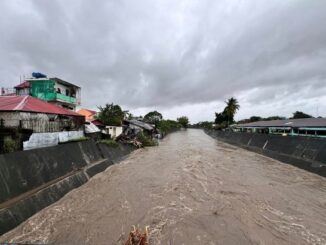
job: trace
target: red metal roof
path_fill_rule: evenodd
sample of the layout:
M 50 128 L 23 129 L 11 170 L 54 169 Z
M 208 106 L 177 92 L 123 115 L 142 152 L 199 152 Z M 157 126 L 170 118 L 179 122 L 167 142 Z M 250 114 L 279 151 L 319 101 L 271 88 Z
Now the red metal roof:
M 99 126 L 105 126 L 100 120 L 94 119 L 96 120 L 91 121 L 94 125 Z
M 31 96 L 0 96 L 0 111 L 20 111 L 40 113 L 54 114 L 72 116 L 76 116 L 81 117 L 81 115 L 77 113 L 63 108 L 50 103 L 44 101 L 33 97 Z
M 24 82 L 14 87 L 15 88 L 17 89 L 28 88 L 30 87 L 30 82 L 28 81 L 24 81 Z

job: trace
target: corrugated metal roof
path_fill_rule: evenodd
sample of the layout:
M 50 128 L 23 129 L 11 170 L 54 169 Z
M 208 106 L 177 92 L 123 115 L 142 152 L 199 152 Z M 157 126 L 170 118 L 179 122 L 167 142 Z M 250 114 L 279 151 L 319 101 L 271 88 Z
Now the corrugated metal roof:
M 99 120 L 96 119 L 90 122 L 97 126 L 106 126 Z
M 96 133 L 100 132 L 100 130 L 95 124 L 91 123 L 89 124 L 85 124 L 85 129 L 86 133 Z
M 18 89 L 23 88 L 29 88 L 30 86 L 30 82 L 28 81 L 24 81 L 24 82 L 14 87 L 14 88 Z
M 234 125 L 237 127 L 326 127 L 326 118 L 304 118 L 302 119 L 293 119 L 281 120 L 261 121 L 256 122 Z
M 47 102 L 38 99 L 31 96 L 0 96 L 0 111 L 20 111 L 40 113 L 53 114 L 82 117 L 82 115 Z
M 150 131 L 154 129 L 154 127 L 149 124 L 138 120 L 133 119 L 131 120 L 124 120 L 129 123 L 145 129 Z

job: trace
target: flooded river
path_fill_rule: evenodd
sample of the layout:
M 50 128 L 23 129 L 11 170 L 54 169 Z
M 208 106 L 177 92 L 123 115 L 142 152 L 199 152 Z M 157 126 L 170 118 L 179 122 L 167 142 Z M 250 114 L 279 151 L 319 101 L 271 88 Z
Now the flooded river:
M 92 178 L 89 182 L 67 194 L 64 198 L 38 213 L 12 231 L 1 237 L 0 241 L 64 244 L 123 244 L 132 225 L 150 226 L 150 244 L 288 244 L 326 244 L 326 179 L 311 173 L 260 155 L 214 140 L 202 131 L 189 129 L 168 135 L 159 146 L 135 151 L 127 159 Z

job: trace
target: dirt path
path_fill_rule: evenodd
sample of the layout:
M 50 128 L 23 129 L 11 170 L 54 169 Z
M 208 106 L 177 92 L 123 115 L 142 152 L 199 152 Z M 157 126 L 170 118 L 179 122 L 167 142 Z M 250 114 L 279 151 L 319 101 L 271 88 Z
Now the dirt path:
M 68 194 L 59 201 L 35 215 L 18 227 L 0 238 L 0 242 L 40 242 L 58 244 L 122 244 L 132 225 L 138 224 L 142 227 L 150 225 L 151 244 L 309 244 L 326 244 L 326 182 L 324 178 L 305 171 L 260 155 L 216 141 L 200 130 L 188 130 L 170 134 L 158 147 L 143 149 L 135 152 L 120 164 L 113 166 L 92 178 L 88 183 Z

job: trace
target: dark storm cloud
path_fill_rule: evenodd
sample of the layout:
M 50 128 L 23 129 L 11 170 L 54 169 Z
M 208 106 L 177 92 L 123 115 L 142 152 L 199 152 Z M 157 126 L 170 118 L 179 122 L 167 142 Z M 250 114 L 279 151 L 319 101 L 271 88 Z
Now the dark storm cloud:
M 80 85 L 83 91 L 82 104 L 91 107 L 113 101 L 132 108 L 158 106 L 167 108 L 173 105 L 207 103 L 248 92 L 251 97 L 244 97 L 245 101 L 251 104 L 272 102 L 281 95 L 286 96 L 295 94 L 297 99 L 311 98 L 321 96 L 320 91 L 325 91 L 326 73 L 326 30 L 324 26 L 326 22 L 326 2 L 322 0 L 304 1 L 148 1 L 8 1 L 0 1 L 1 10 L 0 23 L 1 36 L 0 43 L 0 76 L 1 86 L 9 86 L 18 81 L 21 74 L 29 74 L 33 71 L 40 71 L 50 75 L 54 75 Z

